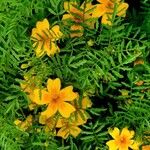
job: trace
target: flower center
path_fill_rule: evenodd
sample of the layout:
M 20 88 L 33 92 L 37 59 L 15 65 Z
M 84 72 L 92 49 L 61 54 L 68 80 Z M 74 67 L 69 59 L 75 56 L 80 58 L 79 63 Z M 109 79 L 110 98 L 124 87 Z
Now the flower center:
M 126 142 L 126 138 L 125 137 L 121 137 L 120 139 L 120 143 L 123 144 L 127 143 Z

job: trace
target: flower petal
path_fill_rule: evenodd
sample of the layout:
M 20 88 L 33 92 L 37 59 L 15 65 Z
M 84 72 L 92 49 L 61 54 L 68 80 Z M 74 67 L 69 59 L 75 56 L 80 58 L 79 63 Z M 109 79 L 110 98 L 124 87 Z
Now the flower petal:
M 53 41 L 60 39 L 62 36 L 62 32 L 60 31 L 60 27 L 57 25 L 53 26 L 50 30 L 50 34 L 52 37 Z
M 120 131 L 116 126 L 112 131 L 112 129 L 108 129 L 110 130 L 108 131 L 111 136 L 115 139 L 119 137 Z
M 81 130 L 80 128 L 76 126 L 72 126 L 70 130 L 70 134 L 75 138 L 80 134 Z
M 121 134 L 121 138 L 123 136 L 128 138 L 129 139 L 133 138 L 134 136 L 134 131 L 129 131 L 127 128 L 123 128 Z
M 75 111 L 75 108 L 70 104 L 66 102 L 62 102 L 64 103 L 60 104 L 58 110 L 63 117 L 68 118 L 69 118 L 71 113 Z
M 66 139 L 69 135 L 69 131 L 70 130 L 66 129 L 66 127 L 63 127 L 58 131 L 57 136 L 63 137 L 61 138 Z
M 59 47 L 56 45 L 57 44 L 51 41 L 50 44 L 51 45 L 45 45 L 45 49 L 48 56 L 52 56 L 56 53 L 60 51 Z
M 40 114 L 48 118 L 52 116 L 57 112 L 58 108 L 58 106 L 54 104 L 49 104 L 46 110 Z
M 71 35 L 70 33 L 71 38 L 76 37 L 81 37 L 83 34 L 84 29 L 83 28 L 81 25 L 72 25 L 70 29 L 71 33 Z
M 42 21 L 38 21 L 36 25 L 36 28 L 40 29 L 38 30 L 49 29 L 49 23 L 47 19 L 46 18 Z
M 102 24 L 111 25 L 112 25 L 112 24 L 111 20 L 112 16 L 111 14 L 104 14 L 102 17 L 102 21 L 101 19 Z
M 88 97 L 84 97 L 82 100 L 82 108 L 84 109 L 88 108 L 92 106 L 92 102 L 91 101 Z
M 92 17 L 96 17 L 94 18 L 100 17 L 105 14 L 106 10 L 105 6 L 102 4 L 97 4 L 93 11 L 92 16 Z
M 34 93 L 31 93 L 29 97 L 30 97 L 31 101 L 39 105 L 48 104 L 51 100 L 51 96 L 47 91 L 39 89 L 36 89 L 32 92 Z
M 129 5 L 126 3 L 123 3 L 119 4 L 119 5 L 117 9 L 117 13 L 118 11 L 117 15 L 120 16 L 125 17 L 126 13 L 127 8 L 128 10 Z
M 73 19 L 73 16 L 69 14 L 64 14 L 62 18 L 62 20 L 71 19 Z
M 66 1 L 65 3 L 64 1 L 64 9 L 68 12 L 69 12 L 73 9 L 75 9 L 74 5 L 77 5 L 77 2 L 73 1 L 75 2 L 71 1 L 71 2 Z
M 107 142 L 106 145 L 108 145 L 109 149 L 110 150 L 118 150 L 118 146 L 116 145 L 115 140 L 111 140 Z
M 59 96 L 62 100 L 63 101 L 72 101 L 77 98 L 77 93 L 73 92 L 73 87 L 71 86 L 67 86 L 69 87 L 64 88 L 60 91 L 60 95 Z
M 48 91 L 51 95 L 54 95 L 52 97 L 56 95 L 57 96 L 59 94 L 61 86 L 61 82 L 59 78 L 57 78 L 53 80 L 52 79 L 48 79 L 47 83 L 47 87 Z

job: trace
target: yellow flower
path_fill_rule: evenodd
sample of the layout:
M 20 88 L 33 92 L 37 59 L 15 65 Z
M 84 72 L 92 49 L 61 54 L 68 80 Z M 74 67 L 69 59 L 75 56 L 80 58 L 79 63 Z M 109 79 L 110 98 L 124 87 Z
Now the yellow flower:
M 22 121 L 18 119 L 14 121 L 14 124 L 18 126 L 21 130 L 26 131 L 31 125 L 32 127 L 32 122 L 33 118 L 32 115 L 29 115 L 26 119 L 25 121 Z
M 117 11 L 116 9 L 117 13 L 116 11 L 117 16 L 120 16 L 125 17 L 126 11 L 128 7 L 128 4 L 126 3 L 121 2 L 121 0 L 96 0 L 100 3 L 102 4 L 97 4 L 95 9 L 93 11 L 93 15 L 91 16 L 98 18 L 96 17 L 101 17 L 102 15 L 102 20 L 100 21 L 104 24 L 112 25 L 110 24 L 112 24 L 111 21 L 115 7 L 117 7 Z
M 43 112 L 40 114 L 46 116 L 48 118 L 55 114 L 56 114 L 57 110 L 63 117 L 67 118 L 69 117 L 71 113 L 75 111 L 75 109 L 69 102 L 73 101 L 77 96 L 78 95 L 74 92 L 73 91 L 73 87 L 71 86 L 66 87 L 62 89 L 61 88 L 61 82 L 59 78 L 57 78 L 53 80 L 52 79 L 48 79 L 47 84 L 47 90 L 45 90 L 35 89 L 31 97 L 31 100 L 35 103 L 40 105 L 47 104 L 49 104 L 48 105 L 47 109 Z
M 150 145 L 144 145 L 143 147 L 142 145 L 142 150 L 150 150 Z
M 75 1 L 67 1 L 65 2 L 64 3 L 64 8 L 68 13 L 69 14 L 64 14 L 62 20 L 74 21 L 73 22 L 73 26 L 72 24 L 70 28 L 71 32 L 70 36 L 73 37 L 80 37 L 82 36 L 84 31 L 83 24 L 88 26 L 90 28 L 94 28 L 94 21 L 90 20 L 92 17 L 92 11 L 93 5 L 90 3 L 89 2 L 87 3 L 83 2 L 81 6 L 78 5 L 80 4 Z
M 57 52 L 59 51 L 59 47 L 57 46 L 55 42 L 62 36 L 62 34 L 58 25 L 56 25 L 52 27 L 51 28 L 47 19 L 42 20 L 44 21 L 38 21 L 36 24 L 36 28 L 34 28 L 33 27 L 31 36 L 34 43 L 33 44 L 34 49 L 35 47 L 36 56 L 39 57 L 43 55 L 44 55 L 45 52 L 48 56 L 54 55 Z
M 81 129 L 77 126 L 76 122 L 73 122 L 68 119 L 65 119 L 61 118 L 60 120 L 59 118 L 56 126 L 58 128 L 62 128 L 58 131 L 57 136 L 63 137 L 61 138 L 65 139 L 70 135 L 71 135 L 75 138 L 78 136 L 81 131 Z
M 109 150 L 128 150 L 129 147 L 132 148 L 132 146 L 136 146 L 132 144 L 134 144 L 134 140 L 132 140 L 132 139 L 134 135 L 134 131 L 130 131 L 126 128 L 123 128 L 121 132 L 120 131 L 119 129 L 115 127 L 113 130 L 109 130 L 109 134 L 115 139 L 113 140 L 111 140 L 106 143 L 109 147 Z

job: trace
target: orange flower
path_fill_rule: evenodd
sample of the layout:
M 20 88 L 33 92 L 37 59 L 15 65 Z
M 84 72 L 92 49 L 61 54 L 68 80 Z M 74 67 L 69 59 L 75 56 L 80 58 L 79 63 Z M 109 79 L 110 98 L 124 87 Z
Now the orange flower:
M 67 118 L 69 117 L 71 113 L 75 111 L 75 109 L 69 102 L 74 100 L 77 96 L 77 94 L 71 90 L 73 90 L 73 87 L 71 86 L 69 86 L 63 89 L 61 89 L 61 82 L 59 78 L 57 78 L 53 80 L 52 79 L 48 79 L 47 86 L 47 90 L 43 89 L 44 90 L 36 89 L 35 89 L 31 97 L 31 100 L 35 103 L 40 105 L 47 104 L 49 104 L 48 105 L 47 109 L 43 112 L 40 114 L 47 117 L 48 118 L 55 114 L 56 114 L 57 110 L 63 117 Z
M 126 3 L 121 2 L 121 0 L 96 0 L 100 3 L 102 4 L 97 4 L 95 9 L 93 10 L 93 14 L 92 16 L 97 18 L 102 16 L 102 23 L 105 24 L 111 25 L 112 24 L 111 21 L 115 7 L 117 7 L 116 11 L 117 16 L 121 16 L 124 17 L 126 13 L 127 7 L 128 9 L 128 4 Z
M 72 135 L 74 138 L 78 136 L 81 131 L 81 129 L 77 126 L 76 122 L 73 121 L 72 123 L 72 120 L 66 119 L 61 118 L 60 120 L 59 118 L 56 126 L 58 128 L 62 128 L 58 131 L 57 136 L 63 137 L 61 138 L 65 139 L 70 135 Z
M 39 57 L 43 55 L 45 53 L 49 56 L 53 55 L 57 52 L 59 51 L 59 47 L 57 46 L 55 42 L 62 36 L 62 32 L 61 34 L 60 29 L 58 25 L 56 25 L 50 28 L 50 27 L 49 23 L 47 19 L 42 20 L 44 21 L 38 21 L 36 25 L 36 26 L 37 27 L 32 29 L 32 34 L 31 36 L 34 43 L 33 44 L 34 49 L 35 47 L 36 56 Z
M 113 140 L 111 140 L 106 143 L 109 147 L 109 150 L 128 150 L 129 146 L 131 148 L 135 148 L 137 146 L 135 142 L 134 144 L 134 140 L 132 140 L 132 139 L 134 135 L 134 131 L 130 131 L 126 128 L 123 128 L 121 132 L 120 132 L 118 128 L 115 127 L 113 130 L 109 130 L 109 134 L 115 139 Z
M 92 10 L 93 6 L 92 4 L 88 2 L 89 3 L 83 3 L 79 8 L 79 4 L 75 1 L 69 1 L 71 2 L 66 1 L 65 3 L 64 1 L 64 8 L 68 13 L 69 14 L 64 14 L 62 20 L 74 21 L 73 22 L 73 26 L 72 24 L 70 28 L 71 32 L 70 36 L 73 37 L 80 37 L 82 36 L 84 31 L 83 24 L 88 26 L 88 27 L 92 28 L 94 27 L 94 23 L 95 22 L 91 21 L 92 15 Z

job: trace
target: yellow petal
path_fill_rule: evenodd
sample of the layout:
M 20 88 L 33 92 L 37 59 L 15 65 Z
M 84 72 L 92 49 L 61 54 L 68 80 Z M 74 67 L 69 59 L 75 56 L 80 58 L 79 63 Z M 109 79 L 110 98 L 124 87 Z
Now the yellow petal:
M 131 145 L 129 147 L 134 150 L 139 150 L 139 147 L 142 143 L 138 141 L 133 141 L 135 142 Z
M 51 41 L 50 43 L 46 43 L 48 44 L 44 46 L 46 47 L 44 47 L 46 52 L 48 56 L 52 56 L 56 53 L 60 51 L 60 50 L 56 43 L 55 43 Z
M 84 109 L 88 108 L 92 106 L 92 102 L 91 101 L 88 97 L 84 97 L 82 100 L 82 108 Z
M 56 127 L 59 128 L 60 128 L 65 125 L 65 119 L 59 117 L 59 119 L 57 121 Z
M 66 102 L 63 102 L 62 105 L 61 103 L 58 109 L 58 110 L 63 117 L 68 118 L 69 118 L 71 113 L 75 111 L 75 108 L 70 104 Z
M 129 131 L 127 128 L 123 128 L 121 134 L 121 138 L 123 136 L 128 138 L 129 139 L 133 138 L 134 136 L 134 131 Z
M 70 29 L 71 33 L 71 35 L 70 33 L 71 38 L 76 37 L 81 37 L 83 34 L 84 29 L 83 28 L 81 25 L 72 25 Z
M 74 92 L 73 91 L 73 87 L 71 86 L 67 86 L 69 87 L 63 88 L 60 92 L 59 98 L 60 97 L 62 101 L 72 101 L 77 98 L 77 94 Z
M 46 116 L 48 118 L 54 115 L 54 113 L 55 115 L 58 109 L 58 106 L 54 104 L 49 104 L 47 108 L 44 112 L 41 113 L 41 115 Z
M 80 134 L 81 130 L 80 128 L 76 126 L 72 126 L 70 130 L 70 134 L 75 138 Z
M 46 124 L 46 122 L 48 118 L 44 115 L 40 115 L 39 119 L 39 123 L 42 124 Z
M 115 139 L 119 137 L 120 131 L 116 126 L 112 131 L 112 129 L 108 129 L 110 130 L 108 131 L 111 136 Z
M 62 128 L 58 131 L 57 136 L 59 136 L 63 138 L 64 139 L 65 139 L 69 136 L 69 132 L 68 129 L 67 129 L 64 127 Z
M 14 122 L 14 124 L 18 126 L 18 125 L 22 123 L 23 122 L 18 119 L 17 118 Z
M 64 3 L 64 9 L 68 12 L 69 12 L 73 9 L 75 8 L 74 5 L 76 6 L 77 4 L 77 2 L 73 1 L 69 2 L 67 1 L 65 2 Z
M 47 83 L 47 87 L 48 91 L 52 96 L 54 99 L 56 95 L 56 97 L 57 97 L 60 91 L 61 87 L 61 82 L 59 78 L 57 78 L 53 80 L 52 79 L 48 79 Z
M 38 89 L 35 89 L 31 95 L 30 96 L 31 101 L 39 105 L 48 104 L 51 100 L 51 96 L 47 91 Z
M 43 49 L 43 43 L 44 45 L 43 41 L 39 41 L 34 43 L 33 44 L 33 48 L 35 48 L 35 52 L 37 57 L 40 57 L 44 55 L 45 51 Z
M 62 18 L 62 20 L 71 19 L 73 18 L 72 15 L 68 14 L 64 14 Z
M 57 25 L 53 26 L 50 30 L 50 34 L 52 37 L 51 41 L 52 40 L 54 41 L 60 39 L 62 36 L 62 32 L 60 31 L 60 27 Z
M 104 14 L 102 17 L 102 21 L 101 19 L 102 24 L 110 25 L 111 27 L 112 23 L 111 21 L 112 15 L 110 14 Z
M 38 30 L 49 29 L 49 23 L 47 19 L 46 18 L 42 21 L 38 21 L 36 25 L 36 28 L 40 29 Z
M 126 13 L 127 8 L 128 10 L 129 5 L 126 3 L 122 3 L 118 6 L 117 11 L 118 12 L 117 15 L 120 16 L 125 17 Z
M 107 142 L 106 145 L 108 145 L 109 149 L 110 150 L 118 150 L 118 146 L 116 145 L 115 140 L 111 140 Z
M 97 4 L 93 11 L 92 16 L 93 17 L 98 18 L 96 17 L 101 17 L 103 15 L 105 15 L 103 14 L 107 11 L 106 10 L 105 6 L 101 4 Z

